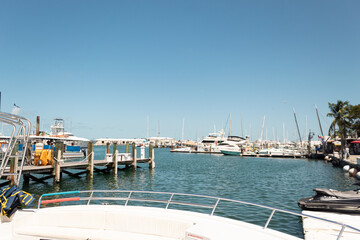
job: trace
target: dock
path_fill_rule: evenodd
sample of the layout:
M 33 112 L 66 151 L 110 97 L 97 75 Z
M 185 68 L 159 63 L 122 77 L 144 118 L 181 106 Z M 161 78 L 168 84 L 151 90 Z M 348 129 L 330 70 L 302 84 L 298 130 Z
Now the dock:
M 232 156 L 251 157 L 258 157 L 277 158 L 303 158 L 306 156 L 304 155 L 274 155 L 268 154 L 264 155 L 256 153 L 250 154 L 252 153 L 241 153 L 238 155 L 234 155 Z M 172 153 L 187 153 L 202 154 L 206 154 L 225 155 L 221 152 L 217 151 L 205 151 L 189 150 L 173 149 L 169 151 Z M 228 156 L 230 156 L 229 154 Z
M 152 145 L 149 146 L 149 154 L 147 158 L 145 158 L 145 148 L 141 150 L 141 157 L 137 157 L 137 150 L 134 143 L 132 144 L 131 153 L 129 144 L 126 145 L 126 153 L 119 153 L 117 149 L 117 144 L 113 143 L 113 152 L 110 154 L 110 144 L 107 144 L 105 159 L 95 160 L 94 158 L 93 143 L 89 143 L 87 153 L 85 159 L 81 160 L 68 161 L 63 159 L 63 150 L 64 148 L 63 143 L 57 143 L 55 149 L 54 163 L 46 165 L 24 165 L 21 170 L 24 181 L 27 185 L 31 180 L 40 183 L 47 183 L 44 181 L 53 178 L 55 183 L 59 183 L 62 179 L 62 175 L 66 174 L 72 177 L 80 178 L 82 174 L 85 175 L 89 178 L 93 178 L 94 171 L 95 172 L 118 174 L 118 170 L 129 169 L 137 170 L 138 164 L 148 164 L 149 168 L 151 169 L 155 167 L 155 160 L 154 150 Z M 16 174 L 20 172 L 20 169 L 17 158 L 14 158 L 11 163 L 17 167 L 10 167 L 6 168 L 4 175 L 10 176 L 1 179 L 6 181 L 0 183 L 0 187 L 14 184 L 12 174 Z M 118 167 L 122 165 L 125 167 L 120 168 Z M 76 171 L 68 171 L 70 170 L 78 170 Z
M 303 217 L 303 228 L 305 240 L 317 240 L 319 239 L 334 240 L 338 239 L 339 233 L 341 230 L 341 226 L 327 222 L 317 220 L 313 218 Z M 314 216 L 320 218 L 324 218 L 336 222 L 342 223 L 360 229 L 360 214 L 348 214 L 329 212 L 309 211 L 303 210 L 302 214 Z M 343 240 L 351 240 L 360 239 L 360 233 L 353 230 L 345 227 L 340 239 Z

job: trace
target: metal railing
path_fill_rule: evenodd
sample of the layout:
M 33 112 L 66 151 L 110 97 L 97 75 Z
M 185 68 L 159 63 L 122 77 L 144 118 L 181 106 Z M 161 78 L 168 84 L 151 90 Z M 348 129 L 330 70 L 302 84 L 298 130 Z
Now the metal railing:
M 95 201 L 125 201 L 124 206 L 127 206 L 129 202 L 133 201 L 135 202 L 158 203 L 163 203 L 166 209 L 168 209 L 170 205 L 178 205 L 209 209 L 211 210 L 209 215 L 213 216 L 220 202 L 224 202 L 237 203 L 245 205 L 259 207 L 259 208 L 271 210 L 271 213 L 263 227 L 265 230 L 271 221 L 275 213 L 278 212 L 300 217 L 307 217 L 341 226 L 337 239 L 341 238 L 345 228 L 351 229 L 360 234 L 360 229 L 354 227 L 343 223 L 330 220 L 306 214 L 302 214 L 263 205 L 243 201 L 224 198 L 202 195 L 179 193 L 160 192 L 148 191 L 111 190 L 88 190 L 86 191 L 73 191 L 44 194 L 39 198 L 38 207 L 39 209 L 43 205 L 51 203 L 56 203 L 72 201 L 86 201 L 86 205 L 88 205 Z M 180 197 L 196 198 L 205 199 L 214 201 L 214 204 L 210 204 L 194 203 L 182 201 L 175 201 L 173 197 Z M 70 195 L 72 194 L 81 195 L 85 194 L 89 195 L 84 197 L 60 198 L 52 200 L 43 200 L 44 197 L 47 197 L 61 195 Z M 137 194 L 147 194 L 152 196 L 159 195 L 168 197 L 162 199 L 156 198 L 141 198 L 133 197 Z M 94 194 L 99 194 L 110 193 L 125 194 L 128 196 L 120 197 L 112 197 L 103 196 L 95 197 Z
M 27 119 L 23 117 L 8 113 L 0 112 L 0 122 L 4 123 L 11 126 L 12 130 L 11 136 L 7 139 L 8 143 L 8 146 L 0 161 L 0 178 L 3 176 L 13 176 L 15 177 L 14 181 L 17 186 L 20 182 L 22 171 L 23 166 L 24 166 L 29 143 L 29 137 L 31 129 L 31 122 Z M 11 158 L 18 158 L 20 162 L 20 166 L 15 166 L 14 173 L 5 173 L 5 171 Z M 23 144 L 23 150 L 21 155 L 16 155 L 18 154 L 13 155 L 14 151 L 16 154 L 19 150 L 14 148 L 18 144 Z M 31 159 L 27 159 L 28 161 Z

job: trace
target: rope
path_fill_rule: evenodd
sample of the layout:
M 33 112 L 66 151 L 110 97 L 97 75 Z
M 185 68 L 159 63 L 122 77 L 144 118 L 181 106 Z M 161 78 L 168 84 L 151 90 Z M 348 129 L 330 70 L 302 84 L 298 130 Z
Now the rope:
M 91 155 L 92 157 L 93 152 L 91 152 L 88 156 L 83 159 L 78 161 L 79 162 L 89 161 L 88 160 L 88 159 Z M 61 161 L 54 157 L 54 160 L 60 163 Z
M 78 162 L 82 162 L 90 160 L 88 159 L 91 155 L 92 157 L 92 154 L 95 152 L 91 152 L 88 156 Z

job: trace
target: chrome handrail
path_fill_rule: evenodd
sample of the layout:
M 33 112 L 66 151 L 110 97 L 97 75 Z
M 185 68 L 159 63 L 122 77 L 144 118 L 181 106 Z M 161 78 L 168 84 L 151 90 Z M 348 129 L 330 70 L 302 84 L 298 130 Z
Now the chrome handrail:
M 78 200 L 81 201 L 87 201 L 88 206 L 92 200 L 100 200 L 121 201 L 125 201 L 124 206 L 127 206 L 129 201 L 145 202 L 162 203 L 166 204 L 165 209 L 167 209 L 172 204 L 205 208 L 209 208 L 212 209 L 211 213 L 208 215 L 213 216 L 220 202 L 221 201 L 244 204 L 245 205 L 260 207 L 260 208 L 272 210 L 272 211 L 266 223 L 263 228 L 266 229 L 275 213 L 276 212 L 280 212 L 295 216 L 312 218 L 318 220 L 342 226 L 336 239 L 340 239 L 346 227 L 347 228 L 352 229 L 360 234 L 360 229 L 343 223 L 327 219 L 306 214 L 298 213 L 286 210 L 271 207 L 259 204 L 244 201 L 236 200 L 225 198 L 202 195 L 181 193 L 165 192 L 148 191 L 144 191 L 114 190 L 87 190 L 83 191 L 77 191 L 63 192 L 44 194 L 39 198 L 38 209 L 41 207 L 42 199 L 43 197 L 50 196 L 70 194 L 90 194 L 90 197 L 79 197 Z M 173 201 L 174 196 L 197 197 L 197 198 L 210 199 L 216 200 L 215 205 L 208 205 L 196 203 Z M 136 193 L 141 194 L 164 195 L 169 195 L 169 198 L 167 200 L 137 198 L 133 197 Z M 128 197 L 106 197 L 102 196 L 98 197 L 93 197 L 94 193 L 128 193 Z
M 27 147 L 28 149 L 30 130 L 31 132 L 31 122 L 26 118 L 12 114 L 0 112 L 0 122 L 7 124 L 12 126 L 12 131 L 11 135 L 8 140 L 8 146 L 1 160 L 0 169 L 0 177 L 5 174 L 5 168 L 6 168 L 12 153 L 17 142 L 23 143 L 23 149 L 20 161 L 21 161 L 19 170 L 16 170 L 15 184 L 18 185 L 20 182 L 22 171 L 25 162 Z

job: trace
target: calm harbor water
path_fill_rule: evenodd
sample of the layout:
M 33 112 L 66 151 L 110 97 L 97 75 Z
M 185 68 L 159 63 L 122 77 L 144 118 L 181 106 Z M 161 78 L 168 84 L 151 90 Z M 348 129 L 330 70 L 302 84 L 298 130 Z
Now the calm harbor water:
M 127 190 L 145 190 L 197 194 L 221 197 L 251 202 L 301 213 L 296 200 L 313 195 L 312 189 L 317 187 L 343 190 L 354 189 L 356 180 L 350 177 L 339 168 L 334 168 L 331 164 L 317 160 L 300 159 L 246 158 L 235 156 L 228 156 L 201 154 L 170 153 L 168 149 L 155 149 L 155 158 L 156 166 L 153 170 L 148 169 L 148 164 L 139 164 L 140 168 L 135 171 L 130 169 L 118 172 L 117 177 L 111 174 L 95 173 L 93 181 L 89 181 L 84 177 L 77 179 L 63 174 L 63 180 L 58 184 L 53 184 L 52 180 L 47 180 L 49 184 L 40 184 L 32 182 L 27 186 L 23 186 L 24 190 L 33 194 L 37 197 L 44 193 L 61 191 L 103 189 L 108 190 L 118 189 Z M 235 206 L 229 207 L 225 205 L 218 208 L 216 215 L 223 215 L 226 210 L 230 217 L 243 220 L 264 226 L 271 211 L 253 207 Z M 302 224 L 300 218 L 278 213 L 276 213 L 269 227 L 302 237 Z M 105 147 L 95 147 L 95 159 L 104 159 Z M 119 152 L 125 152 L 123 146 Z

